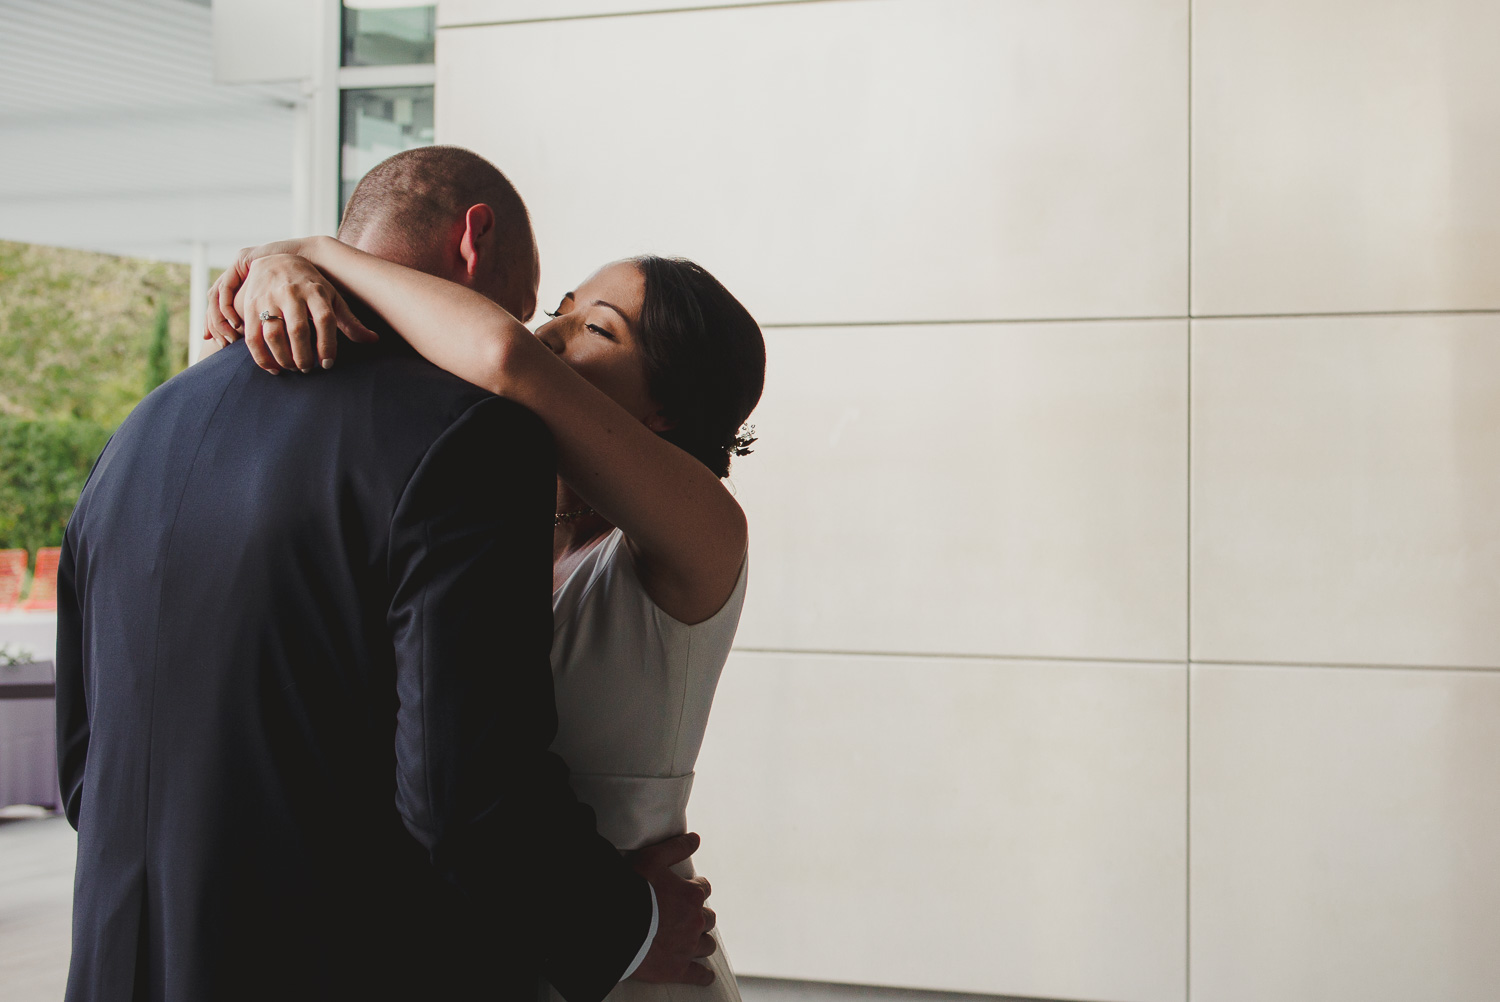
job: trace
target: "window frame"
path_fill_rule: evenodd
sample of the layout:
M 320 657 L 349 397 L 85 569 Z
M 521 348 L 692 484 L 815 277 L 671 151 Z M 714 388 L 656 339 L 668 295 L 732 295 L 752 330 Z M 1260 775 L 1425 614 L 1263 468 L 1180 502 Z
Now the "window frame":
M 333 113 L 336 117 L 337 151 L 334 160 L 333 196 L 334 222 L 335 228 L 342 214 L 346 139 L 344 119 L 345 92 L 390 88 L 430 88 L 435 103 L 436 93 L 436 52 L 431 63 L 360 66 L 342 66 L 344 25 L 348 9 L 343 0 L 332 0 L 337 6 L 338 40 L 334 55 L 336 66 L 334 72 L 336 90 Z M 413 3 L 410 7 L 434 7 L 434 44 L 436 40 L 436 4 Z

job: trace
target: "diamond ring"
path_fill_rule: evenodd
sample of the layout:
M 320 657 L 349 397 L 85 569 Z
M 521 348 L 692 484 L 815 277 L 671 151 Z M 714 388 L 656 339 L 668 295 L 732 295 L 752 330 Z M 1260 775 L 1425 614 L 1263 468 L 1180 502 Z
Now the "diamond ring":
M 263 322 L 271 320 L 283 320 L 280 316 L 272 314 L 269 310 L 262 310 L 259 316 L 261 321 Z

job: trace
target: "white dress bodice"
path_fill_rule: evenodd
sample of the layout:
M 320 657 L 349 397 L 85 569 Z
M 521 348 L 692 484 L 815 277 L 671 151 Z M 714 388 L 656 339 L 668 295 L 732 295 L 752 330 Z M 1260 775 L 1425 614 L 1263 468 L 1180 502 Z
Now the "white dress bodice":
M 552 749 L 569 765 L 574 793 L 596 811 L 598 832 L 623 851 L 640 848 L 686 832 L 686 805 L 714 694 L 735 635 L 745 595 L 748 568 L 743 563 L 732 595 L 712 618 L 689 627 L 660 610 L 644 590 L 622 531 L 615 529 L 600 539 L 553 595 L 554 637 L 551 653 L 559 727 Z M 604 1002 L 742 1002 L 719 930 L 713 930 L 719 949 L 703 963 L 716 975 L 708 987 L 625 981 L 616 986 Z M 565 1002 L 555 990 L 545 984 L 540 997 L 547 1002 Z M 681 876 L 693 875 L 691 859 L 673 867 Z
M 574 791 L 596 811 L 599 832 L 622 850 L 635 849 L 686 832 L 686 808 L 715 690 L 734 638 L 746 590 L 747 565 L 742 565 L 733 593 L 715 615 L 689 627 L 659 609 L 644 590 L 623 533 L 615 528 L 595 544 L 553 596 L 554 637 L 551 655 L 560 728 L 552 747 L 570 767 Z

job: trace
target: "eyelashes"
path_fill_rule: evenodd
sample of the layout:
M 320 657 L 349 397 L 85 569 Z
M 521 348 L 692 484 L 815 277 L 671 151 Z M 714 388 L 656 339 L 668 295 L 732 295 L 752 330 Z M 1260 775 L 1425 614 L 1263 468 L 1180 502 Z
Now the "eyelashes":
M 598 325 L 591 323 L 587 323 L 583 325 L 586 330 L 612 341 L 618 340 L 614 334 Z M 548 311 L 544 309 L 542 311 L 547 317 L 555 319 L 563 315 L 560 308 L 558 311 Z

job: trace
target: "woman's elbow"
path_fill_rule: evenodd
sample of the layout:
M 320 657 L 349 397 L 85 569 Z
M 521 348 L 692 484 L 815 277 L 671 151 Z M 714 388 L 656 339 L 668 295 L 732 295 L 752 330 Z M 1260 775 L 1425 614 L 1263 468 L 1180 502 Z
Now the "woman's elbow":
M 478 370 L 481 375 L 480 385 L 491 392 L 501 396 L 512 397 L 515 384 L 514 371 L 516 364 L 516 352 L 508 337 L 503 335 L 484 339 L 478 361 Z

